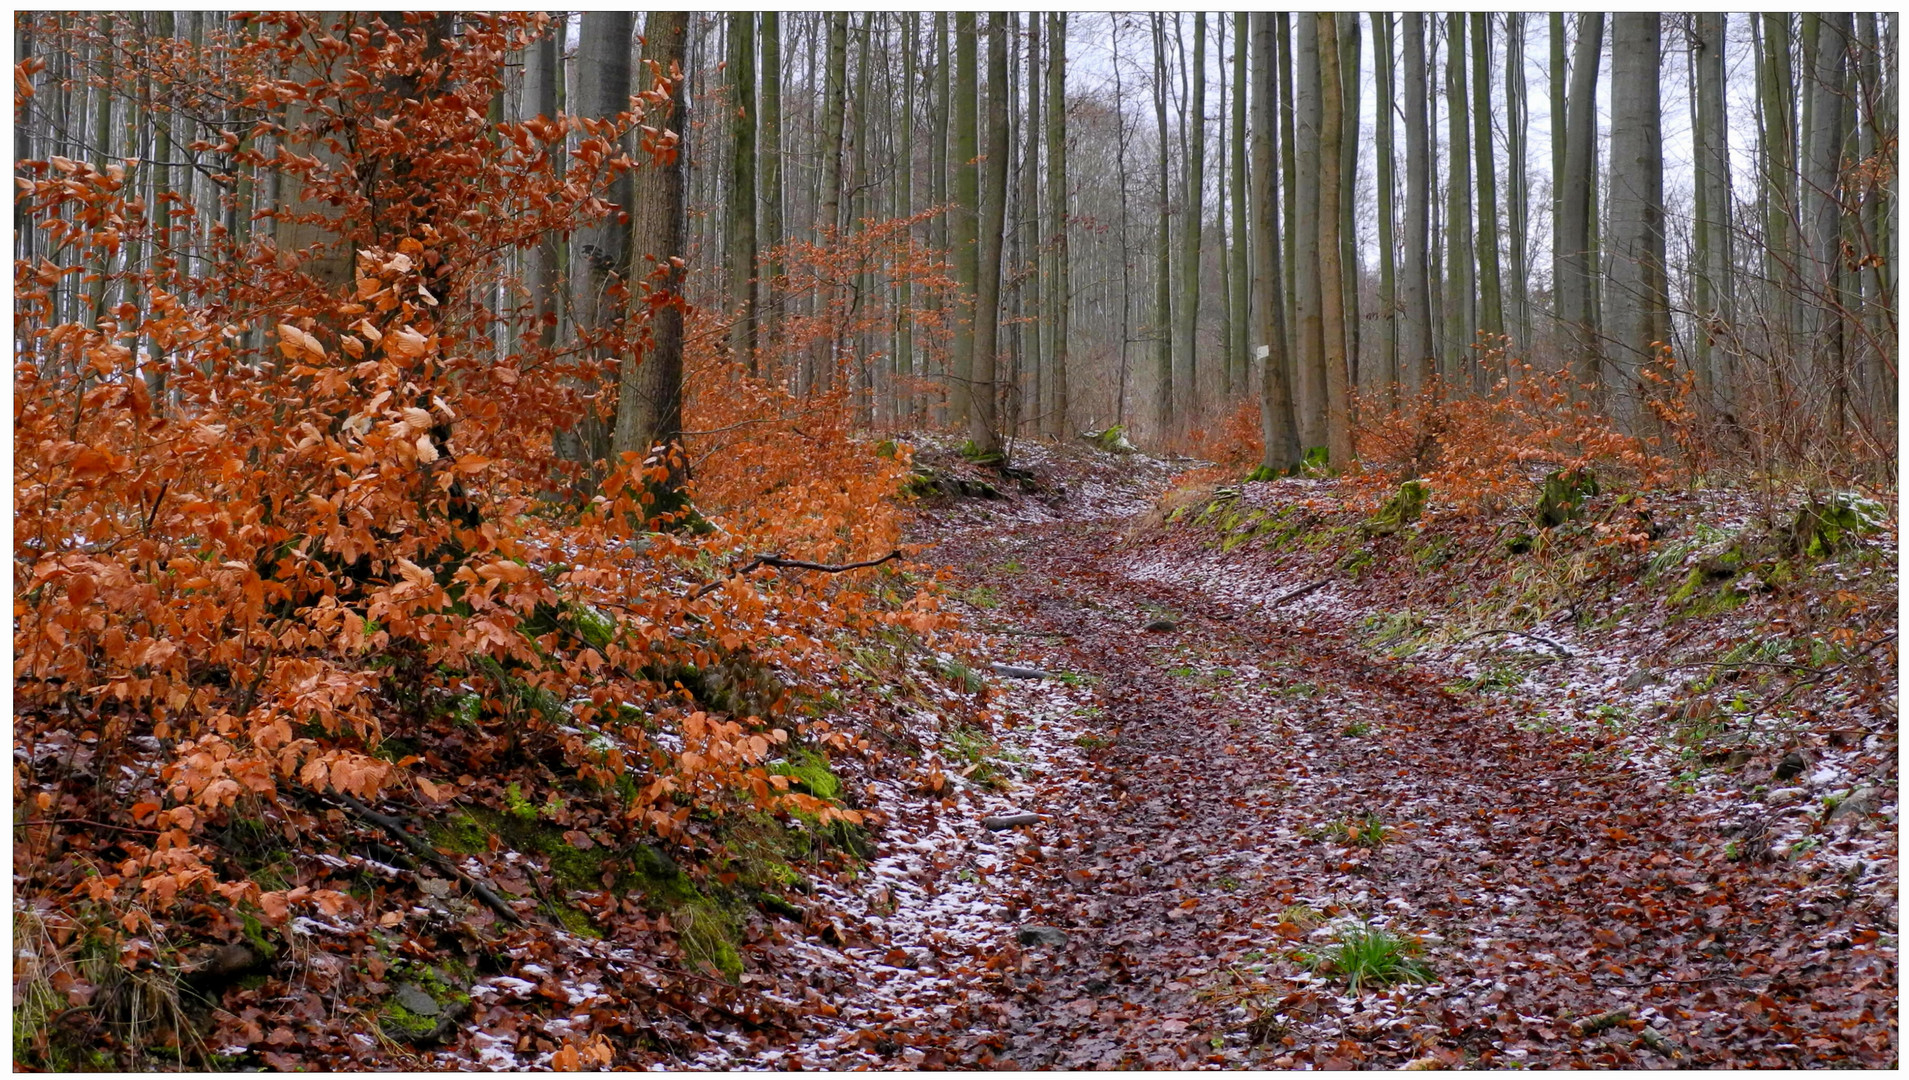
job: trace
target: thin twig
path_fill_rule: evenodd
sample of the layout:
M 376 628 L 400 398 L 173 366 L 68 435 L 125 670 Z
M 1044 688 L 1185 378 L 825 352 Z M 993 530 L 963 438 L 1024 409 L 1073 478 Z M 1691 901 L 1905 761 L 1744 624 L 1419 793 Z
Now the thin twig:
M 826 564 L 786 558 L 773 554 L 761 554 L 754 557 L 725 577 L 705 584 L 691 594 L 689 600 L 699 599 L 725 584 L 727 580 L 747 574 L 760 567 L 800 569 L 826 573 L 838 573 L 877 566 L 903 557 L 902 550 L 896 549 L 878 559 L 842 564 Z

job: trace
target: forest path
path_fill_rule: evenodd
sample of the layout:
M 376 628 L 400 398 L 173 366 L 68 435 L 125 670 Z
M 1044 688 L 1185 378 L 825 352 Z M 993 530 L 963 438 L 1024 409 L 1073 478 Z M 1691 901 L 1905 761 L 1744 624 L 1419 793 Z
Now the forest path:
M 1049 758 L 1044 783 L 1004 793 L 1043 822 L 1000 837 L 1012 851 L 984 881 L 999 918 L 1023 928 L 1023 944 L 1006 944 L 985 992 L 998 1025 L 922 1038 L 974 1063 L 1035 1068 L 1384 1066 L 1433 1057 L 1445 1065 L 1798 1065 L 1827 1056 L 1894 1057 L 1889 1019 L 1862 1021 L 1829 987 L 1889 997 L 1893 965 L 1827 930 L 1843 920 L 1782 903 L 1787 869 L 1728 856 L 1716 824 L 1682 795 L 1641 775 L 1601 740 L 1551 733 L 1527 703 L 1448 692 L 1439 673 L 1365 652 L 1345 628 L 1359 622 L 1306 605 L 1259 611 L 1148 569 L 1154 537 L 1123 544 L 1132 506 L 1099 518 L 1030 521 L 1012 514 L 962 513 L 930 529 L 939 544 L 922 558 L 951 566 L 974 630 L 990 633 L 996 661 L 1082 675 L 1070 724 L 1016 734 L 1016 721 L 1055 702 L 1036 683 L 994 679 L 1007 756 Z M 1293 953 L 1330 951 L 1334 935 L 1363 923 L 1419 943 L 1432 980 L 1349 992 L 1342 978 L 1310 973 Z M 1059 947 L 1026 940 L 1032 924 L 1064 931 Z

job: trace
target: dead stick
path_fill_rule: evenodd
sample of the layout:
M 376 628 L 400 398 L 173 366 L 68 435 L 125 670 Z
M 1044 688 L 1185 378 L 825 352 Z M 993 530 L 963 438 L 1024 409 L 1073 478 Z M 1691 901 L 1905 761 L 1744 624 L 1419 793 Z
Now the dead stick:
M 489 887 L 461 869 L 425 841 L 412 835 L 400 819 L 377 812 L 353 796 L 343 792 L 335 791 L 326 794 L 343 802 L 354 812 L 366 820 L 379 826 L 415 854 L 457 877 L 481 900 L 495 912 L 514 924 L 522 925 L 523 918 Z
M 744 575 L 764 566 L 779 568 L 801 569 L 827 573 L 838 573 L 877 566 L 903 557 L 902 551 L 897 549 L 882 557 L 867 561 L 839 564 L 826 564 L 786 558 L 775 554 L 763 554 L 755 556 L 725 577 L 705 584 L 689 596 L 692 601 L 698 599 L 720 587 L 730 579 Z

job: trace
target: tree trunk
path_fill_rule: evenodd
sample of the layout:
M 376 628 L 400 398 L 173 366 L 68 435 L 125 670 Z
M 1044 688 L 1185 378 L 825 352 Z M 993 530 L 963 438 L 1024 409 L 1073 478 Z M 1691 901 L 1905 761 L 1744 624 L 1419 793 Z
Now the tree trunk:
M 1610 251 L 1606 306 L 1613 414 L 1622 429 L 1638 434 L 1651 422 L 1644 403 L 1649 397 L 1641 372 L 1669 336 L 1663 211 L 1661 112 L 1659 96 L 1660 17 L 1653 13 L 1617 13 L 1612 28 L 1612 123 L 1609 245 Z
M 623 363 L 612 453 L 615 459 L 630 453 L 642 459 L 659 447 L 671 471 L 659 488 L 672 493 L 679 491 L 687 471 L 680 452 L 683 391 L 683 306 L 681 302 L 686 230 L 685 195 L 686 156 L 678 153 L 669 163 L 647 166 L 630 213 L 629 243 L 644 258 L 629 297 L 633 318 L 649 312 L 650 324 L 646 348 Z M 683 67 L 690 15 L 686 12 L 649 12 L 645 23 L 642 56 L 647 70 L 652 62 L 664 73 Z M 686 134 L 691 128 L 683 79 L 672 82 L 667 120 L 650 113 L 647 122 Z
M 1788 13 L 1764 13 L 1764 79 L 1759 89 L 1767 128 L 1763 146 L 1765 195 L 1765 246 L 1766 318 L 1777 356 L 1785 357 L 1792 352 L 1799 275 L 1792 227 L 1797 215 L 1796 194 L 1797 134 L 1795 120 L 1796 95 L 1792 75 L 1794 56 L 1790 19 Z
M 1253 42 L 1252 99 L 1252 188 L 1255 224 L 1251 247 L 1254 265 L 1253 297 L 1255 334 L 1261 354 L 1261 429 L 1263 440 L 1262 466 L 1282 473 L 1300 464 L 1301 454 L 1294 418 L 1281 277 L 1281 231 L 1279 227 L 1279 172 L 1273 145 L 1276 103 L 1274 98 L 1276 51 L 1273 15 L 1256 11 L 1250 15 Z
M 1343 317 L 1345 280 L 1339 240 L 1341 183 L 1340 160 L 1344 126 L 1336 24 L 1337 16 L 1329 12 L 1316 14 L 1320 104 L 1318 243 L 1325 373 L 1328 460 L 1335 470 L 1346 471 L 1353 464 L 1346 333 Z
M 1457 383 L 1469 382 L 1475 392 L 1484 389 L 1484 370 L 1474 347 L 1478 321 L 1472 218 L 1471 146 L 1466 63 L 1466 34 L 1463 14 L 1450 14 L 1446 20 L 1447 59 L 1446 76 L 1448 135 L 1448 176 L 1445 233 L 1447 240 L 1445 312 L 1449 373 Z
M 1591 214 L 1596 171 L 1595 144 L 1596 126 L 1595 97 L 1602 46 L 1603 14 L 1591 13 L 1578 16 L 1567 109 L 1566 155 L 1557 242 L 1562 269 L 1559 288 L 1561 315 L 1572 336 L 1571 350 L 1573 378 L 1595 400 L 1603 381 L 1602 350 L 1593 290 L 1597 267 L 1592 257 Z
M 1198 370 L 1196 340 L 1200 294 L 1205 134 L 1205 12 L 1196 12 L 1194 20 L 1194 47 L 1192 57 L 1190 101 L 1183 102 L 1182 132 L 1187 151 L 1184 168 L 1179 299 L 1175 311 L 1174 399 L 1182 427 L 1197 422 L 1199 414 Z
M 916 92 L 920 31 L 919 12 L 904 13 L 903 65 L 899 163 L 896 176 L 897 217 L 913 217 L 916 211 L 913 179 L 915 171 L 914 138 L 917 117 Z M 905 427 L 913 426 L 918 412 L 915 377 L 914 307 L 911 274 L 903 272 L 896 283 L 897 325 L 895 398 L 899 423 Z
M 1066 70 L 1067 13 L 1049 13 L 1047 86 L 1046 90 L 1047 188 L 1045 209 L 1048 216 L 1046 233 L 1052 277 L 1045 291 L 1046 303 L 1043 313 L 1047 323 L 1045 337 L 1050 353 L 1049 369 L 1053 386 L 1050 433 L 1061 436 L 1069 432 L 1070 387 L 1068 365 L 1071 304 L 1068 229 L 1067 117 L 1065 88 Z M 1120 195 L 1124 207 L 1125 189 L 1123 180 Z M 1124 156 L 1124 145 L 1116 149 Z M 1125 252 L 1123 231 L 1123 264 Z
M 1509 12 L 1506 16 L 1506 71 L 1508 179 L 1507 214 L 1510 235 L 1507 247 L 1507 270 L 1511 285 L 1505 292 L 1509 310 L 1507 332 L 1511 339 L 1511 357 L 1528 361 L 1532 330 L 1528 268 L 1530 202 L 1527 171 L 1529 113 L 1525 69 L 1526 22 L 1524 12 Z M 1515 380 L 1518 374 L 1515 368 L 1507 372 Z
M 1004 229 L 1009 147 L 1008 114 L 1008 46 L 1005 12 L 990 12 L 988 22 L 988 109 L 985 174 L 982 181 L 974 341 L 974 367 L 968 430 L 974 449 L 983 455 L 997 452 L 1000 444 L 995 419 L 995 375 L 1000 307 L 1001 259 Z
M 946 207 L 950 201 L 949 144 L 954 126 L 951 122 L 951 59 L 948 14 L 936 11 L 933 22 L 935 52 L 929 149 L 930 203 L 936 207 Z M 952 349 L 940 362 L 941 371 L 940 390 L 935 400 L 934 419 L 938 425 L 946 425 L 957 402 L 965 402 L 965 392 L 958 390 L 959 362 Z M 932 218 L 929 243 L 938 257 L 947 258 L 952 248 L 952 211 L 944 210 Z M 954 333 L 957 340 L 962 331 L 963 308 L 957 298 Z M 941 292 L 930 293 L 930 309 L 940 314 Z
M 1563 353 L 1572 333 L 1563 306 L 1563 284 L 1565 271 L 1563 234 L 1564 212 L 1563 195 L 1565 187 L 1568 125 L 1566 39 L 1563 13 L 1554 12 L 1549 15 L 1549 57 L 1550 135 L 1552 166 L 1552 268 L 1551 282 L 1554 348 Z
M 1415 394 L 1430 386 L 1437 369 L 1431 308 L 1429 122 L 1427 106 L 1427 74 L 1424 15 L 1406 12 L 1403 18 L 1404 45 L 1402 50 L 1406 149 L 1406 172 L 1402 286 L 1403 296 L 1401 357 L 1406 388 Z
M 1049 407 L 1043 395 L 1052 391 L 1045 371 L 1046 349 L 1041 339 L 1048 323 L 1042 308 L 1043 265 L 1046 261 L 1044 243 L 1040 235 L 1042 229 L 1040 167 L 1042 111 L 1041 42 L 1043 14 L 1034 11 L 1028 17 L 1024 88 L 1026 100 L 1023 130 L 1019 207 L 1016 217 L 1016 235 L 1030 237 L 1022 260 L 1017 259 L 1017 273 L 1025 273 L 1020 333 L 1030 344 L 1025 350 L 1031 377 L 1030 396 L 1037 430 L 1047 431 Z
M 1251 314 L 1249 301 L 1251 265 L 1247 171 L 1247 125 L 1249 32 L 1243 16 L 1236 15 L 1234 22 L 1234 79 L 1231 122 L 1231 162 L 1229 174 L 1232 212 L 1231 289 L 1229 297 L 1232 337 L 1228 344 L 1226 365 L 1229 402 L 1233 386 L 1246 384 L 1250 371 Z
M 731 184 L 728 203 L 727 248 L 731 302 L 735 318 L 728 338 L 732 358 L 744 361 L 751 376 L 757 373 L 756 200 L 756 165 L 755 14 L 735 11 L 728 16 L 729 44 L 727 70 L 730 92 Z
M 1718 414 L 1732 414 L 1735 376 L 1732 365 L 1735 290 L 1731 232 L 1733 225 L 1725 83 L 1726 16 L 1716 12 L 1696 15 L 1695 57 L 1697 112 L 1695 136 L 1696 183 L 1702 209 L 1695 223 L 1698 266 L 1694 276 L 1699 378 L 1708 387 L 1708 403 Z
M 1848 400 L 1848 378 L 1842 320 L 1845 305 L 1839 282 L 1843 262 L 1839 246 L 1843 208 L 1840 198 L 1841 165 L 1849 126 L 1843 122 L 1843 104 L 1847 91 L 1846 56 L 1851 21 L 1848 12 L 1804 16 L 1817 25 L 1814 65 L 1806 92 L 1811 112 L 1804 172 L 1802 219 L 1808 240 L 1806 291 L 1808 316 L 1805 327 L 1816 385 L 1830 392 L 1825 419 L 1833 435 L 1843 434 Z
M 1361 385 L 1361 295 L 1362 276 L 1356 217 L 1357 173 L 1360 145 L 1360 92 L 1362 77 L 1362 49 L 1359 17 L 1356 12 L 1341 12 L 1337 16 L 1338 54 L 1343 128 L 1339 164 L 1340 185 L 1338 229 L 1343 288 L 1342 324 L 1345 342 L 1347 378 L 1354 389 Z
M 1289 366 L 1299 363 L 1305 352 L 1299 342 L 1299 321 L 1297 303 L 1298 234 L 1302 231 L 1295 226 L 1297 220 L 1296 101 L 1291 16 L 1284 11 L 1274 15 L 1278 66 L 1279 162 L 1282 181 L 1275 189 L 1282 201 L 1280 218 L 1287 226 L 1282 235 L 1282 267 L 1286 269 L 1281 300 Z M 1303 437 L 1308 421 L 1300 413 L 1297 417 Z M 1303 409 L 1303 398 L 1296 397 L 1295 409 Z M 1298 394 L 1298 380 L 1294 379 L 1294 393 Z
M 1387 402 L 1396 407 L 1401 377 L 1400 364 L 1399 308 L 1394 193 L 1395 183 L 1394 110 L 1396 102 L 1394 42 L 1396 34 L 1391 12 L 1373 12 L 1377 100 L 1376 121 L 1376 179 L 1380 267 L 1379 300 L 1381 337 L 1377 377 Z
M 978 314 L 979 256 L 976 245 L 979 231 L 980 181 L 976 160 L 978 153 L 978 66 L 976 16 L 972 13 L 955 14 L 954 131 L 952 157 L 954 206 L 950 240 L 954 254 L 958 295 L 954 324 L 953 420 L 966 426 L 976 411 L 976 339 Z M 991 382 L 987 401 L 992 409 Z
M 626 312 L 607 295 L 614 282 L 629 282 L 632 268 L 629 226 L 617 224 L 618 213 L 630 213 L 634 196 L 634 179 L 627 173 L 612 184 L 606 195 L 614 209 L 603 219 L 576 230 L 571 246 L 570 291 L 575 327 L 600 335 L 622 321 Z M 590 73 L 580 80 L 576 114 L 593 120 L 608 120 L 628 111 L 632 88 L 631 42 L 636 28 L 629 12 L 584 12 L 577 57 L 579 71 Z M 587 411 L 572 432 L 558 434 L 563 455 L 586 465 L 613 457 L 614 441 L 609 419 L 594 408 Z
M 1498 346 L 1505 333 L 1500 273 L 1496 168 L 1493 150 L 1489 28 L 1490 13 L 1474 12 L 1470 14 L 1474 134 L 1478 199 L 1477 210 L 1477 248 L 1479 307 L 1479 329 L 1488 335 L 1494 347 Z M 1481 378 L 1506 371 L 1501 366 L 1489 374 L 1482 364 L 1474 367 L 1475 374 Z
M 1170 216 L 1169 137 L 1166 100 L 1167 78 L 1163 21 L 1159 12 L 1153 12 L 1152 23 L 1155 63 L 1153 86 L 1158 135 L 1158 199 L 1159 211 L 1156 233 L 1155 316 L 1158 436 L 1163 439 L 1171 433 L 1175 418 L 1172 303 Z
M 1324 331 L 1325 311 L 1339 314 L 1340 306 L 1324 307 L 1320 241 L 1324 195 L 1321 189 L 1322 59 L 1319 20 L 1310 13 L 1298 15 L 1295 127 L 1296 141 L 1296 215 L 1289 220 L 1298 236 L 1295 270 L 1295 298 L 1299 321 L 1296 390 L 1296 411 L 1300 437 L 1307 452 L 1327 444 L 1327 379 Z

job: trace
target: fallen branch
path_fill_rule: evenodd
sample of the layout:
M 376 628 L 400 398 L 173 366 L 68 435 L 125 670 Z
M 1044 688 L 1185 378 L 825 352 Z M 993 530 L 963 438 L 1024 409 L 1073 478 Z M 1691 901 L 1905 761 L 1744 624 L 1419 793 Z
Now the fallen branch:
M 1263 610 L 1277 607 L 1310 594 L 1322 588 L 1329 583 L 1329 579 L 1323 579 L 1294 588 L 1274 598 L 1263 606 Z
M 377 812 L 352 795 L 342 792 L 326 792 L 327 797 L 338 799 L 360 817 L 380 827 L 414 854 L 462 881 L 478 898 L 499 915 L 514 924 L 521 925 L 523 918 L 488 886 L 464 871 L 426 842 L 410 833 L 401 819 Z
M 842 564 L 826 564 L 786 558 L 775 554 L 763 554 L 755 556 L 725 577 L 705 584 L 689 596 L 691 600 L 699 599 L 723 585 L 727 580 L 744 575 L 764 566 L 777 568 L 800 569 L 826 573 L 838 573 L 877 566 L 900 558 L 904 555 L 899 548 L 878 559 Z

